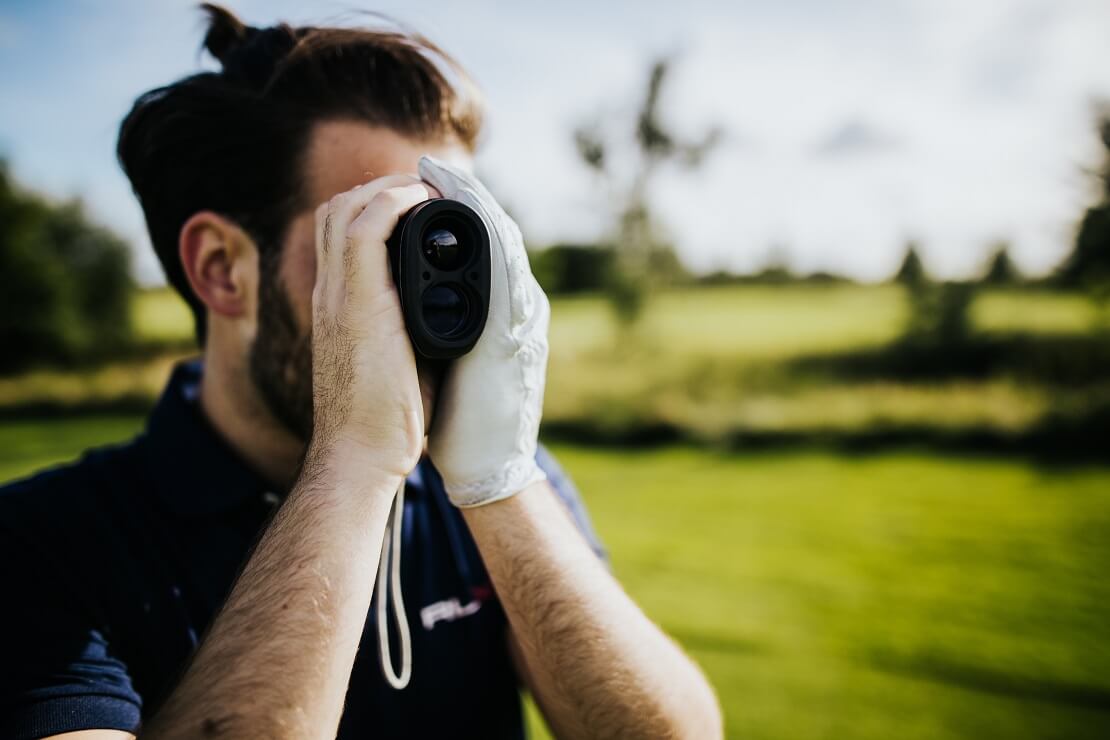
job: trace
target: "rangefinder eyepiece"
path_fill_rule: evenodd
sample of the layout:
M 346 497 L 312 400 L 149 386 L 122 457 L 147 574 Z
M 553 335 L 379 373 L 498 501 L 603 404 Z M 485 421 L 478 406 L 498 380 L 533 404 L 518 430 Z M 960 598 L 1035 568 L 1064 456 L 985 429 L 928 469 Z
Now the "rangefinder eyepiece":
M 453 359 L 471 350 L 483 331 L 488 313 L 491 275 L 489 233 L 477 213 L 463 203 L 447 199 L 434 199 L 420 203 L 403 216 L 387 243 L 393 276 L 398 288 L 407 330 L 417 352 L 428 359 Z
M 455 233 L 444 228 L 438 228 L 429 232 L 424 236 L 423 245 L 423 253 L 426 260 L 435 267 L 446 270 L 454 269 L 459 264 L 462 252 L 458 238 Z

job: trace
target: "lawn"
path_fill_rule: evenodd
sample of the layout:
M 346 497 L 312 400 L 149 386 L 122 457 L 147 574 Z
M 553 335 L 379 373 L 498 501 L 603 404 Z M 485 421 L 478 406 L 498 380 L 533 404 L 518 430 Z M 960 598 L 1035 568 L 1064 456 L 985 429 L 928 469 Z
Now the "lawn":
M 685 447 L 622 451 L 557 444 L 553 450 L 579 483 L 620 579 L 644 609 L 691 652 L 710 676 L 725 709 L 728 735 L 739 738 L 1093 738 L 1110 736 L 1110 467 L 1039 467 L 1020 461 L 901 452 L 851 458 L 813 450 L 731 456 Z M 87 445 L 123 438 L 141 424 L 137 417 L 116 416 L 0 424 L 0 480 L 73 455 Z
M 907 308 L 903 291 L 896 285 L 818 284 L 787 284 L 701 287 L 666 291 L 649 303 L 641 338 L 665 342 L 677 352 L 779 359 L 805 352 L 873 345 L 895 338 L 904 321 Z M 985 290 L 975 301 L 972 317 L 977 327 L 989 330 L 1028 330 L 1046 333 L 1084 332 L 1096 321 L 1096 309 L 1084 295 L 1016 288 Z M 556 354 L 582 353 L 611 345 L 615 328 L 601 296 L 554 297 L 551 342 Z M 136 295 L 134 314 L 138 335 L 145 340 L 180 341 L 190 338 L 193 325 L 186 305 L 169 289 L 144 291 Z
M 803 437 L 853 434 L 867 429 L 984 430 L 1002 435 L 1021 434 L 1039 423 L 1056 408 L 1083 408 L 1095 392 L 1110 396 L 1110 387 L 1099 389 L 1028 382 L 1003 374 L 929 382 L 907 382 L 889 378 L 852 379 L 791 370 L 791 362 L 803 356 L 879 348 L 899 336 L 908 310 L 902 288 L 889 285 L 803 285 L 731 286 L 667 291 L 655 297 L 637 331 L 622 338 L 600 296 L 553 299 L 550 358 L 544 420 L 549 429 L 587 431 L 595 437 L 626 438 L 637 430 L 658 427 L 680 430 L 686 438 L 717 443 L 752 435 L 791 435 Z M 128 409 L 156 395 L 172 361 L 187 353 L 192 321 L 182 301 L 166 289 L 137 294 L 134 314 L 139 337 L 147 346 L 163 344 L 172 349 L 90 369 L 40 370 L 0 379 L 0 409 L 32 405 L 78 405 Z M 1078 336 L 1094 324 L 1096 313 L 1090 301 L 1081 296 L 1038 290 L 986 290 L 972 306 L 974 327 L 987 332 L 1031 332 L 1041 336 Z
M 621 431 L 660 425 L 681 429 L 692 439 L 718 441 L 733 436 L 850 434 L 865 429 L 989 430 L 1004 435 L 1025 432 L 1056 408 L 1085 404 L 1091 388 L 1063 388 L 1028 382 L 1001 373 L 979 378 L 954 377 L 932 382 L 905 382 L 890 378 L 848 379 L 790 371 L 790 363 L 800 357 L 878 348 L 898 338 L 906 322 L 907 304 L 901 287 L 886 285 L 784 285 L 780 286 L 730 286 L 665 292 L 654 299 L 632 341 L 620 342 L 609 313 L 599 297 L 563 298 L 553 301 L 552 344 L 545 415 L 547 424 Z M 1093 305 L 1084 296 L 1016 289 L 984 291 L 971 307 L 972 324 L 979 332 L 1024 332 L 1044 336 L 1077 336 L 1089 330 L 1097 318 Z

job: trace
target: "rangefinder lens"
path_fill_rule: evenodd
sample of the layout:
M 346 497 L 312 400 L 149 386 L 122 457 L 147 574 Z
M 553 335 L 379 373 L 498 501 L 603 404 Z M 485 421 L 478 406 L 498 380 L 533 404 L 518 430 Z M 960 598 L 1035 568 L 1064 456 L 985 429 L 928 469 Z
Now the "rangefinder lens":
M 423 318 L 428 329 L 439 336 L 450 336 L 463 327 L 469 315 L 469 304 L 463 292 L 457 287 L 451 284 L 439 284 L 431 287 L 423 293 L 421 300 Z
M 436 228 L 428 231 L 423 240 L 423 253 L 428 262 L 438 269 L 443 270 L 452 270 L 459 266 L 462 251 L 457 236 L 453 232 L 443 228 Z
M 474 209 L 459 201 L 437 198 L 416 205 L 401 218 L 387 242 L 393 277 L 397 285 L 406 327 L 418 355 L 431 360 L 450 360 L 461 356 L 473 348 L 487 323 L 490 294 L 491 260 L 489 231 L 481 217 Z

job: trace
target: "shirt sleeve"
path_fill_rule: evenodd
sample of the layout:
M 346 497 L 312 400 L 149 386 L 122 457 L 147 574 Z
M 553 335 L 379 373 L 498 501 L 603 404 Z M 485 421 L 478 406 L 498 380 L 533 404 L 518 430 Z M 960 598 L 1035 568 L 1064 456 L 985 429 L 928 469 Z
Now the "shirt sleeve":
M 536 460 L 539 466 L 546 474 L 549 482 L 569 511 L 577 527 L 599 558 L 608 563 L 608 554 L 592 525 L 586 508 L 574 483 L 547 449 L 541 445 L 537 449 Z
M 41 555 L 8 533 L 0 530 L 0 587 L 5 595 L 5 606 L 0 611 L 0 629 L 7 639 L 6 656 L 0 675 L 0 737 L 21 740 L 86 729 L 115 729 L 137 733 L 140 724 L 141 699 L 134 689 L 124 663 L 113 653 L 110 644 L 75 597 Z

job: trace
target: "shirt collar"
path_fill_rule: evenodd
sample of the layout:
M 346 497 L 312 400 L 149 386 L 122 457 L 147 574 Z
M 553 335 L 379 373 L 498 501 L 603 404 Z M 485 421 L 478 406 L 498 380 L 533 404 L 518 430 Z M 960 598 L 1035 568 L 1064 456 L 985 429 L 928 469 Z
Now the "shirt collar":
M 242 460 L 205 418 L 198 401 L 199 384 L 203 371 L 201 360 L 179 363 L 148 420 L 144 439 L 151 476 L 156 482 L 156 490 L 170 510 L 182 516 L 209 516 L 230 510 L 250 499 L 274 501 L 274 495 L 267 483 Z

